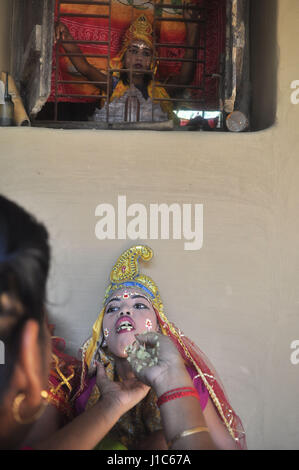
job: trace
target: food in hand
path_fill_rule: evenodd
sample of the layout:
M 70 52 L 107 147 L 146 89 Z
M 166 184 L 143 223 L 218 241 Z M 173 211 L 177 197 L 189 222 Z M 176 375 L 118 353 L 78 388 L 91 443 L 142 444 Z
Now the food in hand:
M 145 367 L 152 367 L 158 364 L 158 354 L 159 346 L 158 335 L 157 340 L 155 346 L 147 346 L 141 343 L 137 340 L 132 344 L 127 346 L 125 349 L 127 356 L 128 361 L 136 371 L 138 373 Z

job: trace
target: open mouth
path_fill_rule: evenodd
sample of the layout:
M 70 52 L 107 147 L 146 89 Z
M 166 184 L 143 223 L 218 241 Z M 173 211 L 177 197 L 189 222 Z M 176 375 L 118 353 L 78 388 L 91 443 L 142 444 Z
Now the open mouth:
M 116 324 L 116 333 L 118 334 L 126 332 L 131 332 L 129 331 L 135 330 L 135 326 L 130 318 L 126 317 L 126 318 L 119 319 Z
M 133 70 L 139 70 L 143 69 L 143 65 L 141 64 L 137 64 L 139 63 L 135 64 L 133 67 Z

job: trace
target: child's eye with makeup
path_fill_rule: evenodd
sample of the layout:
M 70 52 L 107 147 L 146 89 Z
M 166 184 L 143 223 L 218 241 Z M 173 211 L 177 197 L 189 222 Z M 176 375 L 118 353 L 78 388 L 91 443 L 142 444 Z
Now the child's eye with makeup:
M 139 309 L 148 309 L 147 305 L 146 305 L 143 303 L 138 302 L 138 304 L 137 302 L 134 306 L 134 308 Z
M 118 311 L 119 307 L 117 306 L 112 306 L 114 305 L 110 306 L 109 306 L 106 311 L 106 313 L 112 313 L 116 311 Z

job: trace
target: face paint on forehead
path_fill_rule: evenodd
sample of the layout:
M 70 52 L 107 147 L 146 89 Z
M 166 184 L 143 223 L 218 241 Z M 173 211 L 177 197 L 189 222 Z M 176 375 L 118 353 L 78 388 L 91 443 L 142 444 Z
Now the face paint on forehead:
M 128 46 L 127 50 L 129 53 L 135 55 L 138 51 L 147 57 L 151 57 L 153 53 L 152 49 L 146 44 L 144 43 L 133 43 Z
M 148 46 L 145 42 L 141 41 L 134 41 L 127 47 L 136 47 L 140 49 L 149 49 L 147 50 L 152 51 L 151 47 Z
M 152 304 L 149 298 L 142 292 L 133 291 L 125 290 L 125 291 L 118 293 L 120 294 L 115 294 L 111 296 L 111 297 L 106 304 L 106 307 L 110 302 L 117 301 L 126 300 L 131 298 L 143 298 L 149 302 L 151 304 Z

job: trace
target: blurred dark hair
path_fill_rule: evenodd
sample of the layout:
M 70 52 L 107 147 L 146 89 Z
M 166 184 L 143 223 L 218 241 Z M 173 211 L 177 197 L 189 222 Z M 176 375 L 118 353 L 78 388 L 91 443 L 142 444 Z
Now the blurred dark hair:
M 50 249 L 48 239 L 48 233 L 45 227 L 36 221 L 35 218 L 18 205 L 0 195 L 0 340 L 4 343 L 5 351 L 5 364 L 0 366 L 0 403 L 9 384 L 19 352 L 20 336 L 26 321 L 30 318 L 36 320 L 39 324 L 43 325 L 45 314 L 46 285 L 50 263 Z M 4 293 L 9 297 L 9 308 L 1 299 Z M 40 328 L 41 334 L 44 329 Z

